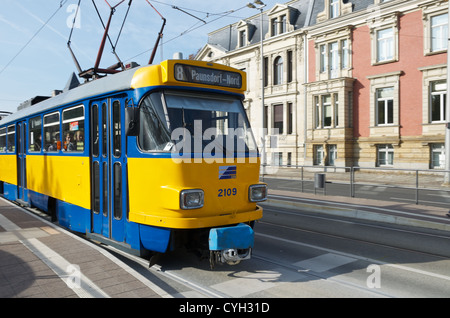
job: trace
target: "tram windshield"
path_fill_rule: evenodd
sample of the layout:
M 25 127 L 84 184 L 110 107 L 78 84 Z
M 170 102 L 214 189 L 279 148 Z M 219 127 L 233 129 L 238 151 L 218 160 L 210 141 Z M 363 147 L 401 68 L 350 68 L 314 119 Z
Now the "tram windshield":
M 177 91 L 153 92 L 143 100 L 140 109 L 140 122 L 139 145 L 143 151 L 170 151 L 184 154 L 201 152 L 207 157 L 228 157 L 232 155 L 241 154 L 249 155 L 257 153 L 257 147 L 240 99 L 232 96 L 213 94 L 199 94 Z

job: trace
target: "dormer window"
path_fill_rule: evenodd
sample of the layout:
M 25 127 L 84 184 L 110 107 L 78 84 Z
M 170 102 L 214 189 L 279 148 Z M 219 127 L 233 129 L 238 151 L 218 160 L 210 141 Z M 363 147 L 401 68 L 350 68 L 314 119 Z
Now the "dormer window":
M 330 19 L 335 18 L 339 16 L 339 4 L 340 0 L 330 0 Z
M 277 32 L 278 30 L 278 18 L 275 18 L 271 19 L 271 36 L 275 36 L 279 33 Z
M 286 15 L 281 15 L 279 19 L 280 19 L 280 24 L 279 26 L 280 34 L 285 33 L 287 30 L 287 22 Z
M 267 14 L 269 18 L 270 23 L 269 27 L 270 27 L 269 33 L 272 37 L 294 30 L 295 26 L 291 23 L 297 18 L 295 17 L 299 14 L 297 9 L 285 5 L 278 4 L 270 10 Z
M 246 46 L 247 42 L 246 35 L 247 34 L 246 30 L 242 30 L 240 31 L 239 32 L 239 47 L 243 47 Z
M 352 8 L 352 3 L 350 2 L 344 3 L 344 1 L 342 0 L 324 0 L 325 4 L 324 11 L 320 12 L 317 16 L 317 22 L 322 22 L 331 19 L 339 17 L 345 14 L 351 13 L 353 9 Z
M 253 35 L 255 30 L 255 26 L 250 23 L 246 21 L 242 20 L 237 25 L 237 48 L 241 48 L 247 46 L 249 43 Z

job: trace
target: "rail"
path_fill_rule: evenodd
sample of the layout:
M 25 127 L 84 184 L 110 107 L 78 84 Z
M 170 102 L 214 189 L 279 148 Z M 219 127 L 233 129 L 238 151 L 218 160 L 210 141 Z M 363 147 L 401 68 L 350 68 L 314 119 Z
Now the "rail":
M 349 167 L 327 166 L 271 165 L 262 165 L 260 175 L 262 181 L 287 180 L 291 180 L 290 184 L 284 187 L 290 187 L 290 191 L 312 192 L 316 193 L 318 189 L 322 190 L 322 194 L 326 195 L 330 186 L 335 186 L 334 193 L 352 197 L 356 197 L 368 189 L 394 188 L 403 190 L 414 193 L 412 200 L 418 205 L 421 200 L 421 193 L 427 192 L 428 198 L 433 195 L 432 192 L 439 192 L 449 199 L 444 200 L 450 207 L 450 185 L 447 180 L 450 170 L 424 169 L 399 169 L 379 167 Z M 277 188 L 276 182 L 270 182 L 268 186 L 273 188 L 272 183 Z M 316 178 L 320 174 L 322 178 Z

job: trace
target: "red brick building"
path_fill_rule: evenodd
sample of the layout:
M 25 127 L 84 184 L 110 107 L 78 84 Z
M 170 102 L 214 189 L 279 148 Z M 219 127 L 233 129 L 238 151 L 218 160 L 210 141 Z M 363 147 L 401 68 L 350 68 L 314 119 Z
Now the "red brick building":
M 324 9 L 317 14 L 316 22 L 308 29 L 309 77 L 307 85 L 310 117 L 308 123 L 308 136 L 310 156 L 313 164 L 327 164 L 331 161 L 347 166 L 352 165 L 369 167 L 382 166 L 401 168 L 444 168 L 446 78 L 447 80 L 447 49 L 448 1 L 384 1 L 370 5 L 366 9 L 355 12 L 350 9 L 350 1 L 323 0 Z M 326 7 L 337 1 L 336 17 L 330 17 Z

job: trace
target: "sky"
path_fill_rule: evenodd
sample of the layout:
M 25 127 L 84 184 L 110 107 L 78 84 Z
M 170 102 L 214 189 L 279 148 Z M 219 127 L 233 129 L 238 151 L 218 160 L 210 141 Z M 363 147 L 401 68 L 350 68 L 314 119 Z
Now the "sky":
M 81 0 L 77 17 L 73 23 L 79 0 L 0 0 L 0 111 L 15 112 L 18 104 L 37 95 L 50 96 L 53 90 L 63 90 L 72 72 L 78 73 L 67 45 L 71 33 L 71 47 L 82 69 L 86 70 L 94 66 L 104 30 L 93 4 L 91 0 Z M 257 14 L 259 10 L 247 8 L 246 4 L 254 0 L 217 0 L 211 1 L 189 0 L 133 0 L 127 18 L 116 46 L 116 52 L 122 62 L 134 61 L 141 65 L 148 64 L 152 50 L 162 25 L 162 15 L 167 21 L 163 37 L 153 63 L 172 58 L 175 52 L 181 52 L 186 59 L 191 54 L 195 54 L 207 43 L 208 33 Z M 112 19 L 110 33 L 112 44 L 116 43 L 128 6 L 129 0 L 106 0 L 93 0 L 105 24 L 110 14 L 110 6 L 118 5 Z M 100 64 L 101 68 L 106 68 L 118 62 L 108 40 Z M 276 3 L 283 3 L 287 1 L 263 0 L 267 6 L 263 10 L 270 10 Z

